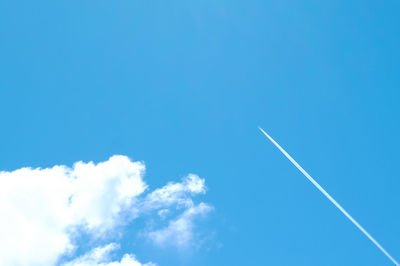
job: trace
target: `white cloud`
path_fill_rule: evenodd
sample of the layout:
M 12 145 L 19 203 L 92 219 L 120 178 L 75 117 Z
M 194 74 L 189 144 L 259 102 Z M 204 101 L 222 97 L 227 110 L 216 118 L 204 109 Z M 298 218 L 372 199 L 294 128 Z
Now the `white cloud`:
M 182 207 L 189 207 L 193 206 L 193 202 L 191 196 L 195 194 L 204 194 L 206 190 L 205 184 L 205 180 L 200 178 L 196 175 L 190 174 L 179 183 L 174 183 L 170 182 L 165 186 L 159 189 L 157 189 L 147 195 L 145 200 L 143 201 L 143 205 L 142 209 L 150 211 L 156 209 L 168 207 L 175 205 Z
M 194 219 L 199 216 L 203 216 L 213 209 L 210 205 L 203 203 L 198 204 L 198 205 L 190 207 L 186 210 L 176 219 L 169 222 L 168 226 L 162 229 L 149 232 L 145 235 L 153 241 L 158 245 L 175 245 L 179 247 L 184 247 L 188 245 L 193 239 L 193 235 Z
M 55 166 L 51 168 L 39 169 L 24 168 L 10 172 L 0 172 L 0 211 L 2 215 L 0 222 L 0 265 L 55 265 L 63 255 L 73 256 L 75 250 L 79 244 L 74 240 L 83 232 L 89 235 L 92 240 L 103 238 L 111 231 L 131 221 L 138 216 L 146 216 L 155 212 L 164 218 L 174 209 L 178 209 L 183 212 L 177 219 L 170 221 L 169 227 L 148 234 L 149 238 L 159 245 L 166 239 L 169 231 L 173 231 L 177 234 L 182 234 L 181 239 L 176 241 L 176 245 L 182 245 L 192 238 L 193 222 L 194 217 L 201 212 L 206 213 L 206 208 L 212 208 L 202 202 L 196 206 L 191 198 L 196 194 L 204 194 L 206 190 L 204 180 L 195 175 L 190 174 L 179 183 L 171 183 L 144 196 L 147 186 L 143 179 L 145 167 L 142 162 L 132 162 L 125 156 L 112 156 L 108 161 L 97 164 L 78 162 L 71 168 L 64 166 Z M 114 245 L 95 249 L 74 261 L 79 264 L 66 264 L 70 265 L 142 265 L 133 256 L 128 254 L 123 257 L 120 262 L 112 262 L 104 264 L 111 249 L 115 249 Z
M 120 261 L 111 261 L 110 254 L 113 251 L 118 248 L 118 244 L 112 243 L 105 246 L 96 248 L 82 256 L 77 258 L 70 262 L 62 265 L 65 266 L 156 266 L 152 263 L 143 264 L 137 261 L 134 255 L 129 254 L 125 254 Z

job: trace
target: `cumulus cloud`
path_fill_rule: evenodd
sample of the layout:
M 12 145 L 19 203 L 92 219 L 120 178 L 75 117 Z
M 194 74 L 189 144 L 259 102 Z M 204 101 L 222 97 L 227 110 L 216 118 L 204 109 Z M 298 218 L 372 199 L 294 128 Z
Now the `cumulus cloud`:
M 120 261 L 111 261 L 110 257 L 110 253 L 119 247 L 116 243 L 112 243 L 105 246 L 99 247 L 92 250 L 84 255 L 77 258 L 72 261 L 62 265 L 63 266 L 156 266 L 155 264 L 149 263 L 143 264 L 137 261 L 134 255 L 129 254 L 125 254 Z
M 154 212 L 164 219 L 175 210 L 180 210 L 181 214 L 169 221 L 168 227 L 149 232 L 145 235 L 156 244 L 161 245 L 171 238 L 180 247 L 192 239 L 193 222 L 196 216 L 207 213 L 212 207 L 204 203 L 194 205 L 193 196 L 206 193 L 205 181 L 196 175 L 190 174 L 178 183 L 169 183 L 163 187 L 147 193 L 148 187 L 143 179 L 145 168 L 143 162 L 133 162 L 125 156 L 118 155 L 98 164 L 77 162 L 71 168 L 63 166 L 41 169 L 24 168 L 9 172 L 0 172 L 0 211 L 3 217 L 0 221 L 0 265 L 56 265 L 61 257 L 67 255 L 71 257 L 79 246 L 76 239 L 83 232 L 93 240 L 104 238 L 109 232 L 129 223 L 139 216 L 146 217 Z M 118 246 L 112 244 L 96 248 L 66 265 L 145 265 L 149 266 L 154 264 L 140 264 L 133 255 L 127 254 L 119 261 L 109 262 L 108 254 Z

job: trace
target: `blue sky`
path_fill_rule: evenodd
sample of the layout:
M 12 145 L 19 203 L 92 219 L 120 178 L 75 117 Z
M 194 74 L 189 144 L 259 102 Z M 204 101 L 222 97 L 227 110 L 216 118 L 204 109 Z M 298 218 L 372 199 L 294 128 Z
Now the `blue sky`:
M 396 258 L 400 258 L 399 165 L 399 84 L 400 40 L 399 1 L 310 1 L 306 3 L 291 1 L 62 1 L 22 1 L 0 2 L 0 148 L 0 170 L 9 172 L 26 166 L 47 168 L 57 164 L 71 166 L 78 161 L 106 162 L 112 155 L 121 154 L 146 164 L 144 179 L 152 191 L 172 181 L 177 182 L 191 172 L 205 179 L 207 193 L 195 198 L 196 202 L 206 202 L 214 209 L 196 223 L 196 248 L 160 247 L 142 239 L 139 232 L 148 222 L 138 219 L 124 229 L 117 256 L 132 252 L 142 262 L 150 261 L 163 265 L 391 265 L 389 261 L 302 176 L 256 128 L 261 125 Z

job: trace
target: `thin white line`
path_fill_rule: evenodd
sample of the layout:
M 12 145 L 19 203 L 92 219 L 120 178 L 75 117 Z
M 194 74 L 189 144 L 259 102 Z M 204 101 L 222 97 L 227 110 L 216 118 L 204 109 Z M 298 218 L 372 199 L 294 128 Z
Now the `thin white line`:
M 264 135 L 283 153 L 297 168 L 302 173 L 303 173 L 312 184 L 317 187 L 317 189 L 331 201 L 349 220 L 365 235 L 392 261 L 396 266 L 400 266 L 400 265 L 382 246 L 363 228 L 345 209 L 333 198 L 306 172 L 285 150 L 260 127 L 259 128 Z

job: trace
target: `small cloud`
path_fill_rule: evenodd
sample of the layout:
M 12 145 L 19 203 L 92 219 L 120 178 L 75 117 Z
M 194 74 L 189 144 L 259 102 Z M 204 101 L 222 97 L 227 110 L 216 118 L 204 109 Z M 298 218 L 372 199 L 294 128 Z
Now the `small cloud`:
M 157 213 L 160 217 L 161 219 L 165 219 L 168 214 L 170 213 L 169 209 L 162 209 L 157 212 Z
M 198 193 L 204 194 L 206 191 L 205 180 L 194 174 L 189 174 L 183 181 L 184 186 L 186 191 L 188 191 L 195 194 L 200 194 Z
M 190 207 L 193 206 L 192 196 L 198 194 L 204 194 L 206 190 L 205 184 L 205 180 L 194 174 L 189 174 L 187 177 L 183 178 L 182 182 L 176 183 L 171 182 L 161 188 L 155 190 L 147 195 L 143 203 L 142 209 L 148 211 L 169 207 L 175 205 L 186 207 Z
M 199 204 L 191 207 L 186 210 L 176 219 L 169 222 L 168 226 L 162 229 L 148 232 L 146 236 L 156 244 L 160 246 L 170 245 L 174 245 L 181 248 L 187 246 L 193 240 L 194 220 L 199 216 L 203 216 L 212 210 L 212 207 L 204 203 Z
M 149 263 L 143 264 L 137 261 L 134 255 L 130 254 L 125 254 L 120 261 L 111 261 L 110 254 L 113 251 L 119 248 L 118 244 L 112 243 L 105 246 L 95 248 L 89 252 L 77 258 L 72 261 L 62 265 L 63 266 L 156 266 L 155 264 Z

